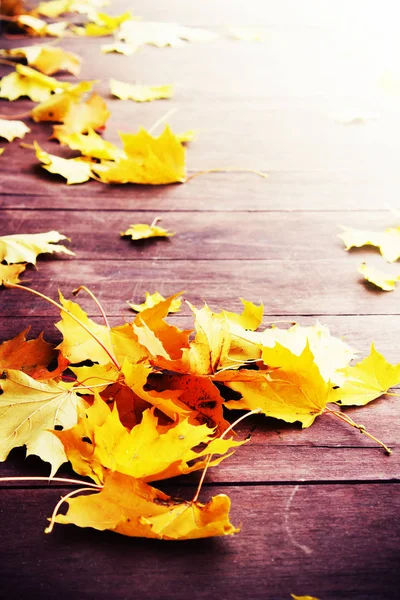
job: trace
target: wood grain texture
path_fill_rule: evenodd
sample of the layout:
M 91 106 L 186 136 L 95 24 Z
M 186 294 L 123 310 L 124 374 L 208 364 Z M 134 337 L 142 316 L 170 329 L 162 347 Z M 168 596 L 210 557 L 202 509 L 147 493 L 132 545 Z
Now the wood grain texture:
M 290 593 L 315 595 L 325 600 L 375 600 L 379 598 L 397 600 L 398 564 L 398 513 L 400 506 L 399 485 L 344 485 L 221 487 L 204 490 L 202 497 L 206 500 L 213 493 L 227 492 L 232 500 L 232 523 L 242 523 L 242 532 L 235 537 L 189 542 L 165 543 L 121 537 L 113 534 L 60 526 L 50 536 L 43 533 L 46 521 L 60 495 L 60 490 L 1 490 L 1 513 L 7 515 L 9 506 L 13 506 L 14 520 L 5 519 L 3 526 L 4 555 L 0 568 L 3 593 L 16 598 L 29 598 L 34 590 L 45 600 L 78 596 L 84 600 L 113 597 L 150 599 L 161 598 L 185 600 L 188 593 L 197 600 L 230 596 L 234 600 L 259 600 L 270 597 L 276 600 L 290 600 Z M 173 492 L 190 496 L 194 491 L 179 489 Z
M 165 186 L 106 186 L 94 181 L 72 187 L 40 168 L 32 150 L 1 142 L 6 149 L 0 160 L 0 235 L 56 229 L 69 236 L 76 258 L 40 257 L 37 270 L 29 267 L 22 278 L 30 286 L 56 299 L 58 288 L 68 297 L 80 283 L 89 286 L 99 297 L 113 326 L 134 317 L 125 301 L 142 302 L 146 290 L 167 295 L 185 289 L 185 298 L 200 306 L 205 299 L 212 309 L 241 310 L 240 297 L 265 304 L 265 321 L 285 320 L 310 325 L 318 319 L 366 356 L 372 340 L 392 363 L 399 362 L 400 326 L 398 292 L 380 293 L 362 281 L 356 270 L 362 260 L 379 267 L 384 261 L 374 249 L 346 253 L 337 235 L 340 225 L 376 230 L 398 225 L 400 125 L 397 96 L 380 87 L 381 72 L 398 52 L 395 9 L 374 1 L 266 0 L 203 2 L 137 0 L 133 11 L 148 20 L 170 21 L 209 29 L 220 36 L 214 43 L 162 49 L 146 46 L 131 57 L 101 54 L 100 46 L 112 38 L 65 38 L 59 45 L 83 56 L 81 79 L 99 79 L 95 89 L 104 96 L 112 113 L 104 133 L 105 139 L 118 143 L 118 130 L 135 132 L 141 124 L 148 128 L 170 109 L 177 109 L 168 119 L 174 130 L 198 129 L 197 139 L 186 148 L 189 174 L 205 168 L 236 167 L 266 169 L 268 180 L 249 173 L 207 174 L 185 184 Z M 242 534 L 229 538 L 166 544 L 59 525 L 49 537 L 42 532 L 57 500 L 72 487 L 28 482 L 1 483 L 0 510 L 3 546 L 0 574 L 3 595 L 22 600 L 38 596 L 42 599 L 173 599 L 290 600 L 290 593 L 315 595 L 322 600 L 398 600 L 400 478 L 399 445 L 400 427 L 398 397 L 388 395 L 362 408 L 348 409 L 348 414 L 395 450 L 390 457 L 363 435 L 329 415 L 320 416 L 309 429 L 254 415 L 238 427 L 238 437 L 252 439 L 218 467 L 209 471 L 200 499 L 227 492 L 232 497 L 232 523 L 242 524 Z M 42 301 L 17 290 L 0 289 L 0 341 L 9 339 L 31 324 L 31 336 L 45 330 L 47 339 L 58 344 L 61 335 L 54 327 L 58 312 Z M 176 83 L 173 100 L 140 105 L 110 97 L 108 83 L 109 78 L 153 84 Z M 151 221 L 159 215 L 164 226 L 177 232 L 175 238 L 136 245 L 118 234 L 131 223 Z M 0 468 L 0 476 L 48 476 L 48 466 L 19 447 Z M 52 125 L 26 121 L 33 131 L 23 141 L 38 140 L 47 151 L 66 157 L 76 154 L 48 140 Z M 264 27 L 265 43 L 238 42 L 231 38 L 226 24 Z M 192 498 L 200 473 L 169 482 L 166 491 L 188 499 Z M 0 100 L 0 113 L 11 115 L 31 109 L 35 104 L 24 98 L 15 102 Z M 181 314 L 170 319 L 184 329 L 192 324 L 186 304 Z M 366 115 L 377 117 L 364 123 L 345 125 L 342 117 Z M 97 321 L 96 306 L 82 294 L 78 302 Z M 110 10 L 116 15 L 130 7 L 127 0 L 115 0 Z M 31 39 L 4 39 L 4 48 L 34 43 Z M 69 465 L 62 466 L 60 476 L 73 475 Z M 70 15 L 74 22 L 82 22 L 82 16 Z M 11 71 L 0 65 L 0 76 Z

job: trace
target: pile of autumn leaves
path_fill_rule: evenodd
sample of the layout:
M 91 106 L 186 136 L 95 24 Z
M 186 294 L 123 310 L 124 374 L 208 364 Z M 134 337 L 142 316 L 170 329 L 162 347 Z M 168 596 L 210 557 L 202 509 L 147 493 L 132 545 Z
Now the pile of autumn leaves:
M 0 459 L 4 461 L 12 448 L 25 445 L 29 454 L 35 454 L 51 464 L 51 476 L 68 460 L 77 474 L 91 479 L 93 483 L 68 495 L 69 510 L 65 515 L 54 513 L 49 531 L 56 522 L 103 530 L 108 529 L 127 535 L 166 539 L 184 539 L 232 534 L 239 530 L 229 522 L 230 499 L 221 493 L 204 505 L 196 499 L 185 501 L 171 498 L 153 486 L 154 482 L 216 466 L 245 442 L 236 439 L 223 411 L 235 409 L 262 413 L 267 416 L 308 427 L 327 410 L 354 426 L 354 422 L 342 412 L 329 409 L 326 404 L 363 405 L 380 396 L 400 381 L 400 365 L 391 365 L 372 346 L 370 356 L 353 366 L 349 365 L 356 352 L 342 340 L 331 336 L 327 328 L 317 324 L 311 327 L 294 326 L 287 330 L 274 327 L 259 331 L 264 308 L 243 300 L 243 313 L 213 312 L 207 305 L 197 308 L 187 303 L 193 318 L 194 330 L 182 330 L 166 321 L 168 314 L 181 310 L 180 293 L 164 300 L 160 295 L 148 296 L 145 304 L 133 307 L 139 312 L 133 320 L 111 328 L 104 314 L 104 324 L 94 323 L 76 302 L 65 299 L 60 293 L 59 306 L 61 318 L 56 324 L 63 340 L 56 349 L 41 337 L 26 342 L 26 331 L 0 346 L 1 385 L 0 406 Z M 93 493 L 72 497 L 84 490 Z

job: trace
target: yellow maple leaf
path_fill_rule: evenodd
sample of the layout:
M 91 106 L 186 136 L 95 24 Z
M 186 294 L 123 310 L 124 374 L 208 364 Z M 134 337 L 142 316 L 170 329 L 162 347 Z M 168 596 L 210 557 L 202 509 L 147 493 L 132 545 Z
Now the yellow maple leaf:
M 362 263 L 358 269 L 358 272 L 362 274 L 367 281 L 378 287 L 384 291 L 392 291 L 395 289 L 397 281 L 400 281 L 400 275 L 393 276 L 379 269 L 369 266 L 365 263 Z
M 111 113 L 108 111 L 107 106 L 103 98 L 94 92 L 85 102 L 75 103 L 70 105 L 69 109 L 63 117 L 63 125 L 57 125 L 53 127 L 53 133 L 52 138 L 59 139 L 63 136 L 75 133 L 86 133 L 91 129 L 96 130 L 104 127 Z
M 131 56 L 134 52 L 134 48 L 130 45 L 123 42 L 117 42 L 109 44 L 105 44 L 101 46 L 101 52 L 106 54 L 109 53 L 115 53 L 122 54 L 127 56 Z
M 104 183 L 132 183 L 158 185 L 186 181 L 185 162 L 185 150 L 180 142 L 167 125 L 164 131 L 159 137 L 153 137 L 142 128 L 137 134 L 120 134 L 127 158 L 112 162 L 103 161 L 101 165 L 94 166 L 93 170 Z
M 90 36 L 108 36 L 115 32 L 120 26 L 124 22 L 132 19 L 131 11 L 129 11 L 117 16 L 112 16 L 105 13 L 101 13 L 99 12 L 92 15 L 93 22 L 88 23 L 83 27 L 77 27 L 73 28 L 74 32 L 79 35 Z
M 36 259 L 39 254 L 46 253 L 63 253 L 74 256 L 74 253 L 63 245 L 57 244 L 60 240 L 69 239 L 55 230 L 46 233 L 26 234 L 19 234 L 4 236 L 0 237 L 0 261 L 4 261 L 9 264 L 25 262 L 33 264 L 36 264 Z
M 129 99 L 138 102 L 146 102 L 161 99 L 167 99 L 172 97 L 173 93 L 173 85 L 170 84 L 158 86 L 152 86 L 140 84 L 132 84 L 111 79 L 110 82 L 110 86 L 111 94 L 123 100 L 127 100 Z
M 363 230 L 359 230 L 346 227 L 341 228 L 345 231 L 337 236 L 343 240 L 347 250 L 353 247 L 361 247 L 367 245 L 371 245 L 379 248 L 380 252 L 387 262 L 395 262 L 400 256 L 400 227 L 388 228 L 382 232 L 378 232 Z
M 330 401 L 339 403 L 346 406 L 357 405 L 364 405 L 386 393 L 392 387 L 400 384 L 400 364 L 394 365 L 387 362 L 383 355 L 378 352 L 372 343 L 369 356 L 353 366 L 349 366 L 342 370 L 345 377 L 344 383 L 338 388 L 331 391 Z
M 147 308 L 151 308 L 165 300 L 165 298 L 157 291 L 152 294 L 145 292 L 145 300 L 142 304 L 138 304 L 128 303 L 133 310 L 137 312 L 141 312 Z M 182 302 L 180 298 L 174 298 L 171 304 L 168 313 L 174 313 L 179 312 Z
M 0 119 L 0 136 L 6 139 L 10 142 L 17 138 L 23 138 L 27 133 L 31 131 L 22 121 L 16 120 L 12 120 Z
M 36 141 L 34 144 L 37 158 L 42 162 L 42 167 L 51 173 L 59 175 L 65 178 L 67 185 L 82 183 L 88 181 L 91 176 L 91 163 L 78 159 L 66 159 L 49 154 L 40 148 Z
M 55 428 L 70 428 L 77 422 L 77 408 L 86 404 L 72 389 L 72 385 L 54 381 L 42 382 L 37 381 L 21 371 L 15 370 L 5 370 L 0 383 L 3 392 L 0 396 L 0 416 L 1 420 L 0 439 L 0 460 L 4 461 L 12 448 L 25 445 L 27 449 L 27 454 L 36 454 L 43 460 L 50 463 L 52 467 L 52 476 L 66 459 L 62 443 L 49 431 Z
M 180 501 L 172 498 L 142 481 L 114 471 L 106 476 L 103 489 L 98 493 L 68 499 L 69 510 L 65 515 L 57 514 L 55 522 L 63 524 L 74 524 L 80 527 L 90 527 L 100 530 L 111 530 L 127 536 L 174 540 L 192 539 L 224 535 L 231 535 L 239 531 L 229 521 L 230 500 L 228 496 L 220 494 L 214 497 L 205 505 L 201 503 Z
M 26 268 L 25 264 L 20 264 L 6 265 L 0 264 L 0 285 L 4 285 L 6 283 L 20 283 L 19 276 Z
M 244 329 L 254 331 L 259 327 L 262 322 L 264 310 L 264 305 L 262 304 L 258 306 L 249 301 L 240 298 L 244 308 L 240 316 L 239 314 L 224 310 L 219 313 L 221 317 L 227 319 L 229 322 L 239 326 Z
M 54 93 L 58 93 L 72 86 L 70 83 L 59 81 L 27 66 L 18 64 L 14 72 L 4 77 L 0 81 L 0 97 L 12 101 L 22 96 L 27 96 L 36 102 L 41 102 L 48 99 Z
M 269 366 L 264 381 L 235 382 L 227 383 L 228 387 L 241 394 L 240 400 L 232 400 L 225 403 L 228 408 L 247 409 L 251 410 L 260 408 L 265 415 L 284 420 L 290 423 L 300 421 L 303 427 L 309 427 L 325 408 L 328 401 L 330 386 L 321 375 L 308 344 L 299 356 L 295 355 L 288 349 L 277 343 L 273 348 L 264 348 L 262 354 L 264 364 Z
M 50 24 L 43 20 L 28 14 L 21 14 L 15 22 L 18 26 L 25 31 L 28 35 L 42 37 L 47 36 L 58 37 L 62 37 L 65 33 L 68 26 L 68 22 L 62 22 L 50 23 Z
M 1 51 L 1 55 L 13 58 L 25 58 L 30 66 L 34 67 L 39 71 L 47 75 L 51 75 L 59 71 L 66 71 L 76 76 L 80 73 L 81 59 L 78 55 L 71 52 L 67 52 L 61 48 L 55 47 L 48 45 L 36 45 L 4 50 Z
M 157 237 L 170 237 L 175 235 L 175 233 L 158 226 L 155 224 L 158 218 L 153 221 L 153 224 L 134 224 L 130 225 L 128 229 L 124 232 L 120 233 L 121 237 L 131 237 L 131 239 L 135 241 L 145 239 Z
M 183 40 L 197 42 L 206 42 L 215 40 L 218 36 L 215 34 L 206 30 L 198 28 L 188 28 L 175 23 L 151 22 L 128 20 L 121 24 L 120 28 L 117 34 L 117 39 L 125 41 L 131 45 L 135 50 L 144 44 L 148 44 L 160 47 L 172 46 L 173 47 L 180 47 L 184 45 Z
M 59 143 L 67 145 L 71 150 L 79 150 L 84 155 L 92 158 L 116 160 L 125 154 L 122 149 L 119 148 L 115 145 L 105 140 L 90 127 L 87 134 L 77 133 L 78 132 L 67 134 L 62 131 L 58 136 Z
M 31 116 L 35 122 L 50 121 L 58 121 L 63 122 L 70 111 L 75 109 L 80 102 L 83 95 L 92 89 L 95 81 L 83 81 L 72 86 L 61 93 L 59 93 L 42 102 L 32 109 Z
M 153 408 L 143 411 L 141 422 L 128 431 L 122 424 L 116 407 L 104 417 L 104 408 L 97 405 L 105 402 L 97 398 L 92 407 L 87 410 L 75 427 L 66 431 L 54 432 L 64 445 L 67 456 L 76 472 L 82 475 L 88 475 L 101 484 L 107 471 L 117 471 L 148 482 L 160 480 L 204 469 L 209 454 L 221 455 L 210 464 L 218 465 L 228 452 L 244 443 L 214 437 L 215 431 L 204 425 L 193 425 L 186 419 L 166 427 L 160 427 Z M 91 423 L 92 415 L 100 410 L 100 414 L 95 414 L 94 423 Z M 202 445 L 200 450 L 192 450 Z

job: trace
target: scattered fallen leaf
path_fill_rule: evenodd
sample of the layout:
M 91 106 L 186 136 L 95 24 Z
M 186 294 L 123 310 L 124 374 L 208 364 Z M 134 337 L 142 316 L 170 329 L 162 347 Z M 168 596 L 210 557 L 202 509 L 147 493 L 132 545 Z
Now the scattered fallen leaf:
M 135 241 L 149 238 L 158 237 L 170 237 L 175 235 L 175 233 L 167 230 L 154 224 L 132 224 L 125 232 L 121 232 L 121 237 L 131 237 L 131 239 Z
M 83 81 L 74 85 L 73 85 L 64 91 L 53 96 L 42 102 L 32 109 L 31 114 L 32 119 L 36 122 L 49 121 L 55 122 L 59 121 L 62 122 L 73 111 L 74 111 L 81 101 L 83 95 L 91 90 L 95 82 L 93 81 Z
M 370 355 L 355 365 L 346 367 L 343 372 L 346 378 L 342 386 L 331 391 L 331 400 L 347 406 L 364 405 L 381 396 L 387 392 L 390 388 L 400 383 L 400 364 L 394 365 L 387 362 L 383 355 L 378 352 L 372 343 L 371 348 Z
M 25 58 L 30 66 L 34 67 L 41 72 L 47 75 L 51 75 L 60 71 L 65 71 L 77 76 L 79 75 L 81 63 L 81 58 L 77 55 L 71 52 L 67 52 L 61 48 L 47 45 L 36 45 L 32 46 L 28 46 L 1 51 L 1 55 L 13 58 Z
M 54 93 L 58 93 L 72 86 L 70 83 L 59 81 L 56 79 L 40 73 L 36 70 L 24 65 L 17 64 L 14 72 L 4 77 L 0 81 L 0 97 L 12 101 L 22 96 L 27 96 L 32 100 L 36 102 L 41 102 L 48 99 Z
M 361 247 L 367 245 L 371 245 L 379 248 L 382 255 L 387 262 L 395 262 L 400 256 L 400 227 L 392 228 L 388 228 L 383 232 L 376 232 L 364 230 L 359 230 L 346 227 L 341 228 L 345 231 L 337 236 L 343 240 L 347 250 L 353 247 Z
M 38 160 L 42 163 L 42 167 L 51 173 L 59 175 L 65 178 L 67 185 L 82 183 L 88 181 L 91 176 L 91 164 L 78 158 L 66 159 L 49 154 L 41 149 L 37 142 L 33 142 Z
M 319 600 L 318 598 L 307 595 L 305 596 L 300 596 L 292 594 L 291 593 L 291 598 L 292 596 L 293 600 Z
M 65 524 L 74 524 L 80 527 L 91 527 L 102 531 L 108 529 L 127 536 L 174 540 L 192 539 L 222 535 L 231 535 L 240 531 L 229 522 L 230 499 L 226 496 L 221 494 L 214 497 L 205 505 L 198 502 L 187 502 L 174 499 L 138 479 L 115 472 L 107 475 L 103 489 L 98 493 L 68 499 L 69 510 L 65 515 L 57 514 L 55 522 Z
M 10 142 L 17 138 L 24 138 L 25 134 L 31 131 L 29 127 L 28 127 L 21 121 L 16 120 L 12 120 L 0 119 L 0 137 L 7 139 Z
M 74 256 L 73 252 L 64 246 L 57 243 L 61 240 L 69 239 L 56 231 L 51 231 L 46 233 L 26 234 L 20 234 L 4 236 L 0 237 L 0 262 L 4 261 L 9 264 L 25 262 L 27 263 L 36 264 L 36 259 L 39 254 L 46 253 L 63 253 Z
M 46 37 L 44 36 L 59 37 L 63 37 L 66 32 L 68 26 L 68 22 L 63 22 L 48 23 L 43 20 L 28 14 L 21 14 L 15 22 L 20 28 L 24 30 L 27 35 L 31 36 Z
M 184 45 L 184 40 L 194 42 L 207 42 L 215 40 L 218 36 L 214 33 L 203 29 L 196 29 L 185 27 L 175 23 L 152 22 L 128 20 L 121 24 L 120 28 L 116 35 L 117 39 L 125 41 L 132 46 L 135 50 L 141 46 L 147 44 L 153 45 L 159 47 L 167 47 L 165 46 L 179 47 Z
M 123 42 L 113 42 L 115 43 L 105 44 L 101 46 L 101 52 L 106 53 L 117 53 L 122 54 L 127 56 L 131 56 L 134 52 L 134 48 L 130 45 Z
M 137 84 L 132 84 L 111 79 L 110 82 L 110 88 L 112 95 L 124 100 L 129 99 L 138 102 L 146 102 L 161 99 L 167 99 L 172 97 L 173 91 L 173 87 L 171 84 L 159 86 L 152 86 Z
M 62 130 L 57 137 L 61 144 L 66 144 L 71 150 L 78 150 L 85 156 L 100 159 L 104 159 L 117 160 L 125 155 L 122 149 L 119 148 L 110 142 L 106 141 L 91 128 L 89 128 L 87 134 L 77 133 L 65 134 Z
M 95 9 L 108 4 L 107 2 L 92 0 L 50 0 L 48 1 L 40 2 L 38 6 L 34 9 L 35 14 L 39 14 L 51 18 L 56 18 L 61 15 L 68 13 L 75 13 L 91 15 L 95 13 Z
M 104 128 L 110 114 L 104 99 L 95 92 L 86 101 L 78 103 L 74 103 L 66 113 L 63 118 L 63 124 L 54 126 L 52 138 L 58 139 L 62 136 L 74 133 L 86 133 L 91 129 L 96 130 Z
M 400 275 L 393 276 L 379 269 L 369 266 L 366 263 L 362 263 L 358 269 L 358 272 L 362 274 L 367 281 L 373 284 L 381 289 L 385 291 L 393 291 L 395 288 L 397 282 L 400 281 Z
M 3 284 L 7 282 L 12 283 L 19 283 L 19 276 L 26 268 L 24 264 L 20 264 L 6 265 L 0 264 L 0 285 L 5 285 Z
M 96 13 L 92 15 L 93 22 L 88 23 L 83 27 L 74 27 L 73 30 L 77 35 L 92 36 L 108 36 L 118 30 L 122 23 L 132 19 L 131 11 L 128 11 L 118 16 L 112 16 L 105 13 Z
M 157 291 L 151 295 L 149 292 L 145 292 L 145 301 L 141 304 L 137 304 L 129 303 L 129 305 L 133 310 L 137 312 L 141 312 L 147 308 L 151 308 L 165 300 L 165 298 Z M 180 298 L 174 298 L 171 304 L 168 313 L 174 313 L 179 312 L 182 302 Z
M 124 133 L 120 134 L 127 158 L 112 162 L 105 161 L 93 167 L 93 170 L 104 183 L 133 183 L 157 185 L 179 182 L 184 182 L 186 178 L 185 163 L 185 150 L 180 142 L 167 125 L 164 131 L 159 137 L 153 137 L 142 128 L 137 134 Z

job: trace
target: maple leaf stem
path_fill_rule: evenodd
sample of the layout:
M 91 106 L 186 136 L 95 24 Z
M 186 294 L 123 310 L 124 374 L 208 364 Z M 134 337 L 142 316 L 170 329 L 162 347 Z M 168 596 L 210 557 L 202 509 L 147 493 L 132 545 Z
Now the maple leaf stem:
M 196 172 L 191 175 L 184 180 L 187 182 L 199 176 L 211 173 L 228 173 L 232 172 L 237 173 L 252 173 L 257 175 L 263 178 L 268 178 L 267 174 L 259 170 L 247 168 L 233 167 L 229 167 L 225 168 L 214 168 Z
M 162 219 L 159 217 L 155 217 L 150 225 L 150 227 L 152 227 L 156 225 L 156 223 L 160 221 Z
M 103 318 L 104 322 L 106 326 L 109 330 L 111 329 L 109 324 L 108 319 L 102 306 L 100 302 L 91 290 L 89 290 L 86 286 L 82 285 L 81 285 L 72 292 L 74 296 L 78 295 L 81 290 L 85 291 L 93 300 L 96 304 L 98 307 Z
M 364 425 L 355 423 L 349 416 L 342 413 L 338 411 L 332 410 L 326 407 L 323 412 L 329 413 L 335 416 L 349 425 L 359 430 L 360 432 L 368 437 L 382 447 L 388 455 L 392 454 L 392 450 L 381 441 L 377 438 L 371 434 L 365 429 Z
M 161 117 L 148 129 L 148 133 L 150 134 L 161 124 L 173 114 L 177 111 L 177 108 L 172 108 L 174 109 L 169 110 L 166 114 Z
M 49 297 L 41 293 L 36 290 L 17 284 L 6 282 L 4 287 L 19 289 L 29 292 L 45 300 L 64 312 L 83 328 L 100 346 L 106 353 L 116 368 L 120 370 L 121 368 L 117 360 L 110 351 L 92 331 L 74 315 L 64 307 L 60 304 Z
M 31 150 L 35 150 L 35 146 L 32 144 L 30 144 L 22 142 L 18 145 L 22 148 Z
M 40 477 L 30 476 L 26 477 L 22 476 L 17 476 L 15 477 L 0 477 L 0 483 L 9 482 L 36 481 L 34 482 L 44 481 L 48 483 L 57 482 L 68 483 L 76 485 L 82 485 L 82 483 L 85 483 L 86 486 L 97 489 L 102 489 L 102 486 L 88 482 L 84 482 L 83 481 L 69 478 L 53 477 Z
M 249 416 L 262 412 L 260 408 L 256 408 L 246 413 L 240 417 L 229 426 L 221 435 L 218 439 L 224 439 L 227 434 L 238 424 Z M 192 500 L 192 503 L 197 502 L 207 471 L 213 456 L 211 453 L 208 457 L 202 474 L 195 494 Z
M 92 487 L 85 487 L 74 490 L 65 496 L 61 498 L 59 502 L 56 505 L 54 509 L 51 518 L 48 520 L 50 521 L 49 525 L 45 528 L 44 532 L 47 534 L 52 532 L 55 524 L 55 520 L 57 516 L 59 509 L 63 503 L 73 496 L 79 493 L 86 491 L 92 491 Z

